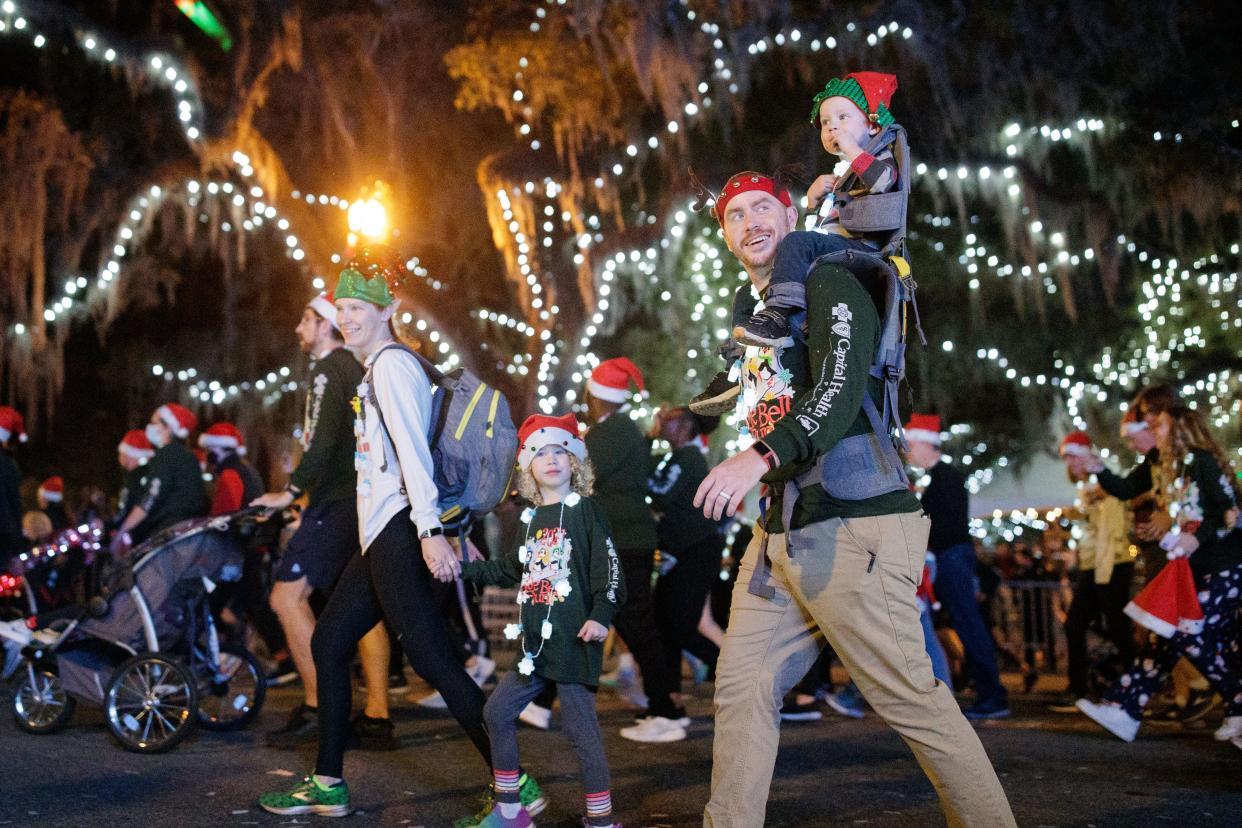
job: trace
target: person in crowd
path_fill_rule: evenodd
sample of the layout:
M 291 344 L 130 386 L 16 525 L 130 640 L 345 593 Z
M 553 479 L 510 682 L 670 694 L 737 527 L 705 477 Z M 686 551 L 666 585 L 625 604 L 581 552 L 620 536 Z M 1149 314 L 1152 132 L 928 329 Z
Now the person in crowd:
M 818 268 L 806 282 L 807 335 L 786 349 L 748 349 L 741 376 L 748 431 L 755 443 L 711 469 L 694 502 L 713 520 L 736 512 L 749 492 L 761 481 L 766 484 L 763 514 L 741 564 L 717 672 L 711 795 L 704 814 L 704 826 L 762 826 L 778 747 L 781 700 L 817 659 L 826 636 L 872 708 L 905 739 L 934 785 L 951 825 L 1010 826 L 1015 825 L 1004 791 L 979 740 L 945 685 L 936 681 L 925 650 L 915 591 L 927 547 L 928 525 L 893 452 L 888 461 L 866 454 L 867 466 L 890 469 L 884 480 L 857 476 L 864 464 L 843 465 L 832 450 L 854 435 L 882 448 L 864 411 L 864 395 L 882 405 L 884 386 L 867 378 L 883 330 L 877 300 L 886 293 L 875 277 L 832 266 Z M 776 247 L 798 222 L 789 195 L 770 177 L 743 172 L 728 181 L 714 207 L 728 248 L 740 260 L 756 290 L 766 290 Z M 775 387 L 765 380 L 760 363 L 786 374 L 790 381 Z M 852 478 L 860 488 L 841 491 L 834 482 Z
M 626 580 L 627 604 L 615 615 L 615 630 L 630 650 L 641 672 L 649 707 L 634 726 L 622 729 L 622 737 L 639 742 L 671 742 L 685 739 L 688 722 L 685 711 L 671 697 L 678 686 L 680 673 L 669 668 L 678 661 L 667 657 L 656 624 L 651 585 L 658 538 L 655 519 L 647 500 L 650 445 L 629 414 L 630 385 L 643 389 L 642 373 L 630 360 L 623 357 L 602 361 L 592 372 L 587 387 L 587 416 L 590 426 L 584 439 L 596 473 L 594 498 L 606 516 Z
M 969 533 L 969 496 L 965 487 L 965 476 L 942 458 L 939 416 L 915 414 L 905 428 L 909 460 L 931 478 L 922 495 L 922 506 L 931 523 L 927 549 L 936 556 L 935 595 L 952 617 L 952 624 L 965 649 L 969 673 L 974 685 L 976 702 L 964 712 L 970 719 L 994 719 L 1010 716 L 1007 692 L 1001 683 L 994 642 L 976 603 L 975 571 L 977 562 L 973 541 Z
M 708 520 L 692 503 L 694 495 L 709 470 L 700 439 L 718 424 L 718 418 L 703 418 L 684 407 L 658 412 L 653 430 L 655 435 L 667 441 L 672 450 L 659 462 L 647 484 L 653 507 L 659 514 L 657 533 L 660 552 L 667 560 L 653 591 L 653 605 L 669 674 L 680 684 L 682 652 L 688 652 L 704 664 L 709 674 L 714 673 L 719 649 L 697 631 L 713 582 L 718 579 L 725 538 L 719 522 Z
M 1200 412 L 1173 401 L 1150 423 L 1158 459 L 1147 466 L 1158 507 L 1152 522 L 1167 527 L 1161 544 L 1171 556 L 1187 555 L 1203 615 L 1200 625 L 1166 630 L 1135 661 L 1129 672 L 1112 685 L 1100 703 L 1079 699 L 1079 709 L 1118 738 L 1133 742 L 1142 721 L 1142 712 L 1182 655 L 1192 661 L 1226 703 L 1226 717 L 1215 736 L 1242 749 L 1242 648 L 1238 613 L 1242 606 L 1242 533 L 1236 527 L 1236 511 L 1242 495 L 1242 487 L 1224 451 L 1212 436 Z M 1104 480 L 1102 459 L 1089 456 L 1087 468 Z M 1136 614 L 1146 626 L 1155 626 L 1141 610 Z
M 460 560 L 443 531 L 429 437 L 434 388 L 417 359 L 396 343 L 391 322 L 399 304 L 394 294 L 408 272 L 400 255 L 386 247 L 372 246 L 359 250 L 343 267 L 334 294 L 338 324 L 346 345 L 364 357 L 366 371 L 353 399 L 357 509 L 360 554 L 351 557 L 314 629 L 312 648 L 318 682 L 319 745 L 314 770 L 289 790 L 264 793 L 258 799 L 264 810 L 281 815 L 319 814 L 340 816 L 352 812 L 349 789 L 343 778 L 343 756 L 348 742 L 351 705 L 350 663 L 358 641 L 386 618 L 393 625 L 413 670 L 437 690 L 491 772 L 491 747 L 483 717 L 484 695 L 457 658 L 431 592 L 432 579 L 448 583 L 460 574 Z
M 123 472 L 122 485 L 117 497 L 118 508 L 114 520 L 117 527 L 128 516 L 147 487 L 147 467 L 156 452 L 143 430 L 134 429 L 127 432 L 117 446 L 117 461 Z
M 10 406 L 0 406 L 0 564 L 9 555 L 16 553 L 26 545 L 22 530 L 21 473 L 14 456 L 14 447 L 27 439 L 22 414 Z
M 303 453 L 284 490 L 259 496 L 250 503 L 276 511 L 287 510 L 297 499 L 307 499 L 298 528 L 289 541 L 276 569 L 269 601 L 282 626 L 293 666 L 279 662 L 270 680 L 277 685 L 301 678 L 304 696 L 281 727 L 268 734 L 267 745 L 287 749 L 315 743 L 319 740 L 318 680 L 310 643 L 317 622 L 310 602 L 313 592 L 329 597 L 349 561 L 357 555 L 359 541 L 354 469 L 355 441 L 350 403 L 363 376 L 362 366 L 346 346 L 337 321 L 337 309 L 327 294 L 318 294 L 306 304 L 295 330 L 301 352 L 311 357 L 300 439 Z M 367 689 L 365 707 L 352 724 L 362 747 L 387 751 L 397 746 L 388 708 L 387 677 L 391 645 L 382 624 L 359 641 L 359 654 Z
M 26 512 L 21 519 L 22 534 L 26 541 L 27 546 L 42 544 L 50 540 L 55 532 L 55 528 L 49 516 L 42 510 L 32 510 Z
M 63 478 L 57 475 L 45 479 L 39 486 L 36 492 L 36 498 L 39 509 L 47 515 L 53 527 L 54 532 L 60 532 L 73 525 L 64 501 L 65 487 Z
M 113 553 L 122 552 L 157 532 L 183 520 L 204 515 L 209 510 L 200 464 L 186 443 L 198 420 L 193 413 L 179 404 L 170 402 L 156 408 L 144 432 L 156 451 L 147 467 L 147 483 L 141 495 L 124 518 L 112 542 Z
M 210 515 L 222 515 L 239 511 L 261 495 L 265 487 L 259 472 L 245 459 L 246 447 L 242 433 L 232 422 L 222 421 L 213 424 L 199 436 L 199 446 L 207 452 L 209 469 L 215 477 L 216 484 L 210 509 Z M 266 548 L 259 547 L 246 549 L 240 582 L 217 591 L 213 596 L 213 605 L 218 609 L 227 601 L 235 614 L 241 613 L 253 625 L 280 669 L 290 661 L 282 628 L 268 601 L 266 585 Z
M 564 729 L 579 760 L 585 793 L 585 826 L 608 828 L 616 824 L 612 809 L 610 776 L 595 709 L 595 698 L 609 625 L 625 599 L 625 581 L 603 512 L 591 497 L 593 475 L 577 419 L 570 413 L 560 417 L 533 415 L 519 429 L 518 489 L 532 505 L 521 516 L 526 529 L 521 543 L 496 560 L 466 562 L 461 575 L 481 583 L 519 588 L 520 621 L 505 628 L 506 637 L 519 640 L 521 655 L 515 670 L 506 674 L 490 697 L 484 711 L 492 746 L 494 803 L 477 824 L 486 828 L 525 828 L 532 825 L 531 814 L 522 803 L 516 724 L 519 713 L 551 682 L 557 686 Z
M 1092 453 L 1092 441 L 1084 431 L 1073 431 L 1062 440 L 1059 450 L 1070 480 L 1080 487 L 1080 497 L 1086 517 L 1084 532 L 1077 545 L 1078 559 L 1072 599 L 1064 625 L 1067 640 L 1069 682 L 1067 692 L 1049 707 L 1055 712 L 1076 712 L 1076 699 L 1088 697 L 1087 630 L 1094 622 L 1103 618 L 1105 631 L 1123 663 L 1129 665 L 1134 659 L 1133 630 L 1123 611 L 1129 599 L 1134 566 L 1130 551 L 1124 505 L 1119 501 L 1106 497 L 1097 487 L 1085 487 L 1091 477 L 1085 468 Z

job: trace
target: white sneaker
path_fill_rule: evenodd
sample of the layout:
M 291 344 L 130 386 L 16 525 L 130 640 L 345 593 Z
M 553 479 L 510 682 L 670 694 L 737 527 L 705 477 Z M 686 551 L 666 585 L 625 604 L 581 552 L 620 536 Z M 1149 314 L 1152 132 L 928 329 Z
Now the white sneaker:
M 1242 716 L 1227 716 L 1223 721 L 1222 725 L 1215 731 L 1214 736 L 1215 740 L 1220 741 L 1230 741 L 1242 736 Z
M 0 622 L 0 637 L 13 642 L 22 647 L 30 643 L 33 637 L 32 631 L 28 628 L 24 619 L 19 619 L 11 621 Z
M 622 737 L 632 741 L 651 743 L 664 743 L 684 740 L 687 736 L 685 728 L 674 721 L 664 717 L 652 716 L 633 726 L 622 729 L 619 733 Z
M 482 687 L 492 676 L 495 672 L 497 663 L 493 660 L 484 656 L 475 656 L 475 665 L 467 667 L 467 671 L 478 686 Z
M 1079 699 L 1076 706 L 1082 712 L 1111 733 L 1126 742 L 1132 742 L 1135 738 L 1141 722 L 1132 718 L 1123 710 L 1119 706 L 1111 704 L 1098 704 L 1085 699 Z
M 523 709 L 519 715 L 519 720 L 530 726 L 547 731 L 550 727 L 552 712 L 550 709 L 542 707 L 532 702 Z
M 418 701 L 418 705 L 424 708 L 433 709 L 447 709 L 447 704 L 440 692 L 436 691 L 429 695 L 424 697 Z

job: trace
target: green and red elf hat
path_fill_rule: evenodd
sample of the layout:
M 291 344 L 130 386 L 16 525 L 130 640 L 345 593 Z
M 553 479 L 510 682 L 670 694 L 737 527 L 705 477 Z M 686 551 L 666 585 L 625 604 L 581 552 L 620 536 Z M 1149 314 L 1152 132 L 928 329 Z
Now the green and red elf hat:
M 363 246 L 349 260 L 339 274 L 338 283 L 333 293 L 333 300 L 346 299 L 361 299 L 385 309 L 395 301 L 395 293 L 405 282 L 409 274 L 403 258 L 391 247 L 376 244 Z
M 871 122 L 881 127 L 894 123 L 894 117 L 889 109 L 892 96 L 898 88 L 897 76 L 891 74 L 868 71 L 849 73 L 844 77 L 831 79 L 823 90 L 814 97 L 810 121 L 813 126 L 819 126 L 819 111 L 822 101 L 832 97 L 844 97 L 854 103 Z

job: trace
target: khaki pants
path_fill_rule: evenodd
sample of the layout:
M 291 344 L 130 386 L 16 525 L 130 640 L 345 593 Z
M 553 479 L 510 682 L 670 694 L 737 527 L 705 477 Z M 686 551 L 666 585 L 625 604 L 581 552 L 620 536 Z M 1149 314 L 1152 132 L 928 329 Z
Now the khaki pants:
M 935 681 L 925 649 L 915 593 L 922 571 L 930 522 L 916 513 L 865 518 L 831 519 L 793 532 L 789 549 L 784 534 L 768 536 L 774 598 L 769 600 L 748 593 L 748 585 L 757 560 L 763 533 L 759 529 L 741 564 L 717 675 L 711 798 L 704 813 L 704 825 L 713 828 L 759 828 L 764 824 L 767 799 L 779 743 L 780 708 L 784 696 L 810 668 L 827 638 L 870 705 L 903 737 L 935 788 L 950 825 L 995 828 L 1015 825 L 1004 791 L 977 736 L 946 686 Z

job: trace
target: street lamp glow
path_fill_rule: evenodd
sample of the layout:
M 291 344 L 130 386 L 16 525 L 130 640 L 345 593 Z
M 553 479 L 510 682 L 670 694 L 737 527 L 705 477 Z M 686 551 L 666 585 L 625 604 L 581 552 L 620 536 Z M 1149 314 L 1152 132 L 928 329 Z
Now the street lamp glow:
M 389 228 L 387 210 L 378 199 L 373 197 L 353 202 L 347 212 L 349 228 L 355 233 L 373 239 L 379 239 L 386 236 Z

